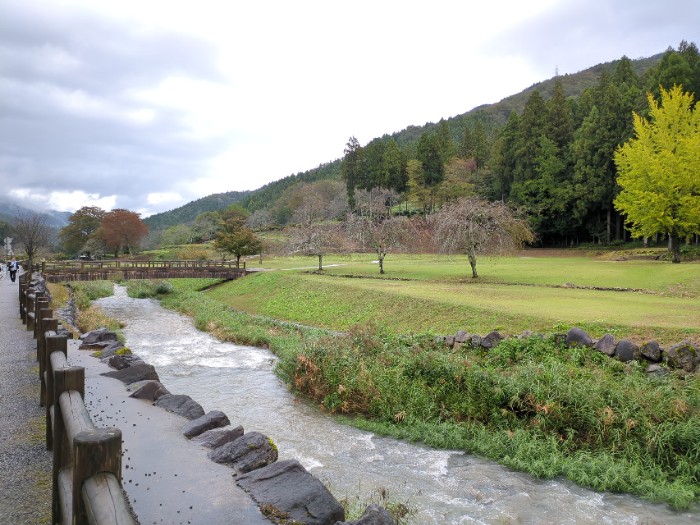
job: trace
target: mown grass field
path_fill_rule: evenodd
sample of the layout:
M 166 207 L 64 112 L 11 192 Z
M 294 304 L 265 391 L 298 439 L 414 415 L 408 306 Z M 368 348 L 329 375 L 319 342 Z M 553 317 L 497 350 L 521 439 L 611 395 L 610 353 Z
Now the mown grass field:
M 535 256 L 480 258 L 478 279 L 468 278 L 468 264 L 465 257 L 389 255 L 386 262 L 386 275 L 380 276 L 371 255 L 328 257 L 322 273 L 314 272 L 315 258 L 281 258 L 265 260 L 260 272 L 245 279 L 228 283 L 209 292 L 218 301 L 246 312 L 338 330 L 345 330 L 357 323 L 375 322 L 393 333 L 419 333 L 450 334 L 460 329 L 483 334 L 496 329 L 508 334 L 518 334 L 525 330 L 550 333 L 578 326 L 587 330 L 596 338 L 608 333 L 637 340 L 654 338 L 665 344 L 687 339 L 700 340 L 700 263 L 689 263 L 677 265 L 655 261 L 614 261 L 592 257 L 548 257 L 532 251 Z M 249 268 L 257 265 L 251 259 Z

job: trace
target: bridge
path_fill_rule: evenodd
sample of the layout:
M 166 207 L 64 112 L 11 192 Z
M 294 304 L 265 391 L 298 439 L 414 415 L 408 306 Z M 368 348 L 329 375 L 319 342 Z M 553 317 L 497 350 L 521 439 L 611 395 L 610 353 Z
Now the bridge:
M 247 274 L 245 263 L 238 267 L 235 261 L 191 260 L 147 261 L 121 260 L 82 261 L 42 261 L 40 270 L 47 282 L 54 282 L 105 280 L 156 279 L 188 278 L 206 278 L 235 279 Z

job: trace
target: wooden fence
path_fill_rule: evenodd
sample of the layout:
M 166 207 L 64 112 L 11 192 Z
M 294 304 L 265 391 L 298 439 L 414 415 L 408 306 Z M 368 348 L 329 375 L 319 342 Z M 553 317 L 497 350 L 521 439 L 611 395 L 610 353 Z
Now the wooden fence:
M 239 269 L 234 261 L 206 261 L 184 260 L 160 261 L 106 260 L 98 261 L 52 261 L 42 262 L 40 270 L 47 282 L 84 281 L 91 280 L 191 278 L 213 278 L 234 279 L 246 274 L 245 262 Z
M 121 431 L 117 428 L 96 428 L 84 404 L 85 372 L 83 367 L 69 366 L 67 359 L 68 336 L 57 333 L 58 321 L 53 317 L 48 299 L 42 292 L 29 288 L 26 275 L 20 276 L 20 313 L 29 330 L 33 330 L 37 341 L 37 353 L 41 386 L 40 405 L 46 407 L 46 448 L 53 451 L 52 486 L 52 523 L 67 525 L 136 525 L 121 483 Z

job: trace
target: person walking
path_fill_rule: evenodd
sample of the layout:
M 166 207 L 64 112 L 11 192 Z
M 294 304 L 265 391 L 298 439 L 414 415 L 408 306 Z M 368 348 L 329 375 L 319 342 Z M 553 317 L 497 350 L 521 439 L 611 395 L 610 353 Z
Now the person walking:
M 16 260 L 14 256 L 13 256 L 11 261 L 8 264 L 8 269 L 10 276 L 11 282 L 14 283 L 16 279 L 16 275 L 19 268 L 19 264 Z

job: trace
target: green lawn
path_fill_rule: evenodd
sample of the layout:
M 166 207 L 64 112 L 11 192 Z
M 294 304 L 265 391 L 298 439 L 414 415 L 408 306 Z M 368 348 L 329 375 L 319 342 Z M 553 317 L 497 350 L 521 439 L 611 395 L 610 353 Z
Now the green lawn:
M 529 330 L 550 332 L 580 325 L 597 338 L 608 332 L 635 339 L 655 338 L 665 344 L 687 338 L 698 339 L 700 331 L 700 267 L 698 263 L 673 264 L 655 261 L 612 261 L 587 257 L 547 257 L 536 251 L 537 256 L 480 258 L 478 280 L 468 277 L 468 264 L 465 257 L 394 255 L 387 257 L 385 275 L 380 276 L 371 255 L 362 254 L 340 257 L 326 257 L 324 274 L 310 273 L 316 262 L 314 258 L 281 258 L 264 260 L 264 269 L 289 271 L 268 271 L 228 284 L 210 292 L 217 300 L 251 313 L 345 331 L 354 324 L 373 321 L 396 333 L 430 332 L 448 334 L 460 329 L 483 334 L 495 329 L 514 334 Z

